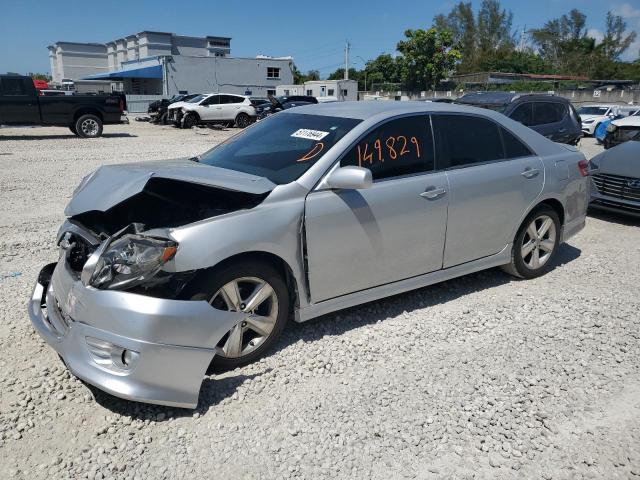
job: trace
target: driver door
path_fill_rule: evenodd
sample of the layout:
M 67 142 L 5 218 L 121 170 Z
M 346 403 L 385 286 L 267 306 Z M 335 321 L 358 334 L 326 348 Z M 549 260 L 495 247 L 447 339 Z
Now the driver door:
M 341 159 L 340 166 L 354 165 L 370 168 L 374 182 L 371 188 L 360 190 L 315 190 L 306 197 L 305 220 L 308 272 L 312 302 L 314 303 L 434 271 L 442 268 L 447 216 L 447 178 L 445 173 L 434 171 L 433 145 L 428 116 L 423 114 L 392 119 L 373 129 L 358 141 Z
M 199 108 L 198 111 L 201 119 L 207 121 L 212 121 L 217 120 L 220 116 L 221 109 L 220 102 L 220 95 L 213 95 L 205 100 L 199 105 L 203 108 Z

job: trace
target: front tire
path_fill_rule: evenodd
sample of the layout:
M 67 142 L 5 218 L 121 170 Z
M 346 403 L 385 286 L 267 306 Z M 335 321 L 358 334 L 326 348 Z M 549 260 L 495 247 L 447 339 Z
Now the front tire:
M 75 125 L 76 134 L 82 138 L 96 138 L 101 136 L 103 131 L 103 125 L 102 120 L 98 117 L 94 115 L 90 114 L 86 114 L 81 116 L 76 120 Z
M 189 114 L 184 117 L 183 121 L 182 126 L 185 129 L 190 129 L 198 124 L 198 121 L 197 117 L 193 114 Z
M 219 348 L 209 370 L 230 370 L 251 363 L 265 354 L 279 336 L 287 323 L 289 312 L 289 294 L 284 280 L 278 270 L 268 263 L 259 261 L 238 261 L 212 270 L 199 279 L 184 292 L 183 297 L 193 300 L 207 300 L 214 308 L 226 311 L 241 311 L 247 314 L 246 320 L 229 331 L 218 344 L 210 346 Z
M 529 214 L 519 229 L 514 241 L 512 249 L 511 262 L 502 267 L 504 271 L 518 278 L 530 279 L 539 277 L 551 269 L 560 241 L 561 224 L 557 213 L 551 207 L 541 206 Z

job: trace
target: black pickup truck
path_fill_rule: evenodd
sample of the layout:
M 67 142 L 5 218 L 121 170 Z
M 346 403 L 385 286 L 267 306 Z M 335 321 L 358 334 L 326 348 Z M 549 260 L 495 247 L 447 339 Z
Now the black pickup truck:
M 116 95 L 80 95 L 40 96 L 34 85 L 33 81 L 30 77 L 13 75 L 0 75 L 0 125 L 32 125 L 63 126 L 67 127 L 76 135 L 83 138 L 92 138 L 101 136 L 105 124 L 129 123 L 124 113 L 124 99 Z

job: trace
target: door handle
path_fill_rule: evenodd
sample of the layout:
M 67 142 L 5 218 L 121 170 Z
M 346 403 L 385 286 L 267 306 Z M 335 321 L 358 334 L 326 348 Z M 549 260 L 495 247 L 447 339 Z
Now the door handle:
M 528 179 L 531 179 L 535 177 L 540 173 L 539 169 L 535 169 L 528 167 L 520 174 L 523 176 Z
M 421 197 L 427 199 L 431 200 L 439 198 L 445 195 L 447 190 L 443 187 L 429 187 L 427 190 L 420 194 Z

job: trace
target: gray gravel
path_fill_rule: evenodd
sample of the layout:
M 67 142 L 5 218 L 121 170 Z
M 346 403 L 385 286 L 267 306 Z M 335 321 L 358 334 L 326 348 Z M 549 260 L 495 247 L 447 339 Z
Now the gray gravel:
M 467 478 L 610 479 L 640 478 L 640 305 L 639 288 L 640 230 L 637 222 L 611 215 L 590 216 L 586 230 L 561 249 L 555 270 L 533 281 L 516 281 L 495 269 L 330 315 L 304 324 L 290 324 L 277 348 L 266 358 L 250 366 L 205 380 L 196 412 L 127 402 L 90 389 L 73 377 L 30 327 L 25 306 L 40 266 L 57 258 L 54 236 L 73 188 L 85 174 L 102 164 L 198 154 L 235 131 L 204 131 L 208 135 L 136 123 L 129 126 L 106 126 L 107 137 L 82 141 L 57 128 L 0 129 L 0 460 L 0 478 L 47 479 L 268 478 L 372 478 L 463 479 Z M 590 157 L 600 149 L 588 138 L 581 146 Z

